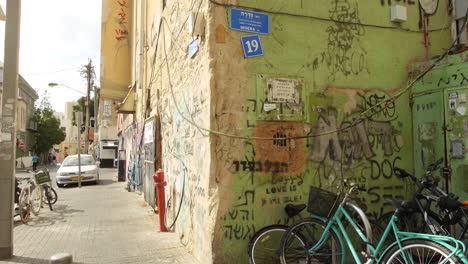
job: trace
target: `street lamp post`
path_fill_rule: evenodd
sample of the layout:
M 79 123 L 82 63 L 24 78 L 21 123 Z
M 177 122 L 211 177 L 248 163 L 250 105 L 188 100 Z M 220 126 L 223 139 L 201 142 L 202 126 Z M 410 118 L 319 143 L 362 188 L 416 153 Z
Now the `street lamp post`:
M 86 106 L 85 104 L 86 109 L 85 128 L 85 136 L 86 134 L 85 143 L 85 151 L 86 155 L 88 153 L 89 139 L 89 125 L 90 121 L 89 112 L 90 90 L 90 86 L 88 82 L 87 92 L 86 94 L 82 92 L 67 85 L 59 83 L 49 83 L 48 86 L 50 87 L 63 86 L 67 88 L 80 93 L 86 96 Z M 81 148 L 81 145 L 79 145 L 78 148 Z
M 1 104 L 1 114 L 0 129 L 1 134 L 0 147 L 1 151 L 0 156 L 0 167 L 3 171 L 0 174 L 0 260 L 12 257 L 13 253 L 13 217 L 15 167 L 16 147 L 16 105 L 18 94 L 18 66 L 19 50 L 20 28 L 21 0 L 7 0 L 7 14 L 8 18 L 6 22 L 5 31 L 4 63 L 3 86 L 3 96 Z

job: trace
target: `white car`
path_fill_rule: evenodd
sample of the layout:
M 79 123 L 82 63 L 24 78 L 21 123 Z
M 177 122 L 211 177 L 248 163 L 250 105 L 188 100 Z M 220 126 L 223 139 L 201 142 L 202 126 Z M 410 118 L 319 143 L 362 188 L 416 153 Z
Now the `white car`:
M 69 155 L 63 162 L 57 172 L 56 183 L 58 187 L 62 187 L 66 184 L 74 184 L 79 182 L 80 177 L 78 174 L 78 155 Z M 94 159 L 92 155 L 84 154 L 80 154 L 81 166 L 81 182 L 95 182 L 97 185 L 99 182 L 99 165 Z

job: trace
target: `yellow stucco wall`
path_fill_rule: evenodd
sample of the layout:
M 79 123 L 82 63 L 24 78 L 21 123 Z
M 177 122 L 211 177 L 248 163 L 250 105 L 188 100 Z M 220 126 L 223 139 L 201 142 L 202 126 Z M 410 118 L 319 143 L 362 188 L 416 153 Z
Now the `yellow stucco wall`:
M 121 100 L 126 96 L 131 80 L 131 54 L 132 26 L 132 10 L 133 0 L 120 1 L 110 0 L 103 0 L 102 13 L 101 53 L 101 89 L 100 93 L 101 98 Z

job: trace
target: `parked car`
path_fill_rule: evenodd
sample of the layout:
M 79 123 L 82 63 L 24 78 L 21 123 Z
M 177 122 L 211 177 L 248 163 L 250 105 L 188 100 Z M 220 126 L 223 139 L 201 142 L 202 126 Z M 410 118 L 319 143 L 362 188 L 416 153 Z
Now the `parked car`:
M 56 179 L 56 183 L 58 187 L 62 187 L 66 184 L 73 184 L 78 183 L 80 178 L 79 174 L 78 165 L 78 155 L 70 155 L 64 159 L 63 163 L 60 164 L 60 168 L 58 169 Z M 80 154 L 81 166 L 81 182 L 95 182 L 97 185 L 99 182 L 99 162 L 95 161 L 92 155 L 84 154 Z

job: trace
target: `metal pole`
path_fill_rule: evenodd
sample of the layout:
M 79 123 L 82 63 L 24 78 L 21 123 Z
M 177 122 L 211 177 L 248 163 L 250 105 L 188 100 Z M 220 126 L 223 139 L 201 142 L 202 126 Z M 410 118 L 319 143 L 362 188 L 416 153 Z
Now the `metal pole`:
M 82 123 L 82 112 L 75 112 L 75 121 L 77 125 L 77 131 L 78 133 L 77 137 L 77 141 L 78 147 L 77 146 L 78 162 L 78 185 L 80 189 L 81 187 L 81 136 L 80 132 Z
M 14 187 L 16 147 L 16 105 L 18 93 L 18 68 L 19 46 L 20 28 L 21 0 L 7 0 L 7 13 L 8 18 L 6 22 L 5 31 L 4 66 L 3 95 L 1 111 L 0 136 L 0 168 L 3 170 L 0 176 L 0 259 L 7 259 L 13 257 L 13 219 Z
M 86 107 L 86 116 L 85 133 L 86 137 L 85 142 L 85 153 L 88 154 L 89 142 L 89 131 L 90 115 L 89 111 L 90 104 L 90 100 L 91 80 L 91 69 L 92 64 L 90 59 L 89 62 L 87 66 L 87 88 Z

